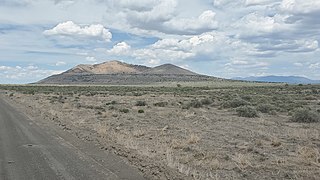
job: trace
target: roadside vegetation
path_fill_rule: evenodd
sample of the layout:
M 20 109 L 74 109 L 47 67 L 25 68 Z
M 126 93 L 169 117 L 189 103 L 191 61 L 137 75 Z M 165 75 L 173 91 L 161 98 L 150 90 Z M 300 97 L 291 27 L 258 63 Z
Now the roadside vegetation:
M 287 85 L 283 84 L 234 87 L 210 87 L 206 86 L 194 87 L 174 84 L 174 86 L 166 87 L 106 86 L 8 86 L 0 86 L 0 91 L 4 92 L 9 98 L 24 106 L 32 113 L 55 123 L 64 130 L 68 131 L 81 139 L 96 142 L 103 148 L 125 157 L 131 162 L 144 170 L 145 176 L 151 179 L 159 179 L 172 176 L 173 171 L 192 179 L 313 179 L 320 176 L 320 155 L 319 151 L 320 143 L 320 85 Z M 46 110 L 39 113 L 39 109 Z

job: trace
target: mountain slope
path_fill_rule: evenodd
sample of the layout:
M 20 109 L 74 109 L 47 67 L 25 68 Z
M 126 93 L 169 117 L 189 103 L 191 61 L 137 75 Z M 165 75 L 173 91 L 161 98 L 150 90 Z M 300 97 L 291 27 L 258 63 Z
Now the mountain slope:
M 128 64 L 118 61 L 110 61 L 99 64 L 93 65 L 79 65 L 66 71 L 66 72 L 48 77 L 36 83 L 43 84 L 101 84 L 124 85 L 128 85 L 147 84 L 167 82 L 189 82 L 208 81 L 217 80 L 217 78 L 198 74 L 174 65 L 170 64 L 166 64 L 158 66 L 153 68 L 145 66 Z
M 150 69 L 145 72 L 147 74 L 168 74 L 185 75 L 199 75 L 195 73 L 190 71 L 174 65 L 170 64 L 164 64 Z
M 280 82 L 292 84 L 320 84 L 320 81 L 318 80 L 312 80 L 304 77 L 296 76 L 262 76 L 258 77 L 254 76 L 249 76 L 251 77 L 240 78 L 242 77 L 231 78 L 234 80 L 250 81 L 265 82 Z
M 126 73 L 138 73 L 150 69 L 149 67 L 137 65 L 133 65 L 125 63 L 118 61 L 108 61 L 110 62 L 105 62 L 100 64 L 90 65 L 83 65 L 85 64 L 78 65 L 75 67 L 63 73 L 66 74 L 107 74 Z

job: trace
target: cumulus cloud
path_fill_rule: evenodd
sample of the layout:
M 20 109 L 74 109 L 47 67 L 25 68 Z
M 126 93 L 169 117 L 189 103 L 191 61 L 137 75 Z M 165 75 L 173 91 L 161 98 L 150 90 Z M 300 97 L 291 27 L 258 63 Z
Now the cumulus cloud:
M 44 31 L 44 34 L 48 36 L 57 36 L 55 35 L 62 36 L 66 36 L 78 38 L 93 38 L 102 40 L 108 42 L 111 40 L 112 36 L 111 32 L 102 25 L 100 24 L 95 24 L 87 26 L 82 26 L 78 25 L 71 21 L 65 21 L 67 22 L 59 23 L 58 25 L 51 29 L 47 30 Z
M 320 63 L 312 63 L 314 64 L 310 64 L 309 67 L 311 69 L 320 69 Z
M 316 0 L 283 0 L 281 3 L 280 7 L 283 11 L 295 14 L 307 14 L 315 11 L 319 11 L 320 7 L 320 1 Z
M 237 4 L 241 3 L 241 1 L 227 0 L 213 0 L 213 5 L 216 7 L 224 8 L 223 7 Z
M 198 18 L 174 18 L 169 21 L 165 22 L 164 25 L 165 26 L 173 31 L 186 33 L 187 32 L 197 34 L 214 30 L 218 28 L 218 21 L 215 19 L 216 13 L 210 10 L 207 10 L 202 13 Z
M 274 0 L 245 0 L 245 5 L 248 6 L 263 5 L 268 4 L 276 1 Z
M 0 83 L 10 83 L 14 82 L 21 83 L 29 83 L 37 81 L 40 79 L 47 77 L 51 75 L 58 74 L 62 72 L 62 71 L 43 69 L 33 65 L 28 65 L 30 66 L 23 66 L 25 67 L 19 66 L 0 66 L 0 75 L 2 78 L 0 79 Z
M 112 46 L 114 47 L 106 52 L 113 55 L 126 55 L 130 52 L 131 46 L 129 45 L 125 42 L 119 42 L 121 43 L 118 43 L 114 46 Z
M 213 32 L 211 33 L 204 33 L 200 35 L 195 35 L 190 37 L 186 37 L 182 39 L 171 38 L 163 39 L 159 40 L 146 48 L 134 50 L 132 54 L 136 59 L 149 61 L 150 59 L 154 62 L 159 62 L 173 61 L 177 63 L 181 63 L 186 60 L 201 61 L 213 61 L 217 60 L 228 59 L 235 56 L 243 57 L 243 54 L 250 55 L 255 53 L 255 48 L 249 44 L 244 43 L 238 40 L 234 40 L 226 36 L 222 33 Z
M 268 34 L 285 30 L 286 28 L 285 24 L 283 23 L 284 19 L 284 18 L 278 15 L 271 17 L 262 15 L 256 12 L 247 15 L 233 25 L 236 30 L 240 36 L 258 36 Z
M 153 0 L 149 1 L 143 0 L 134 1 L 123 0 L 119 0 L 113 4 L 113 8 L 116 8 L 116 10 L 119 11 L 115 14 L 118 15 L 120 19 L 121 17 L 126 19 L 125 20 L 124 22 L 129 24 L 133 27 L 138 27 L 146 29 L 150 28 L 156 24 L 158 24 L 169 20 L 173 17 L 177 4 L 177 0 Z

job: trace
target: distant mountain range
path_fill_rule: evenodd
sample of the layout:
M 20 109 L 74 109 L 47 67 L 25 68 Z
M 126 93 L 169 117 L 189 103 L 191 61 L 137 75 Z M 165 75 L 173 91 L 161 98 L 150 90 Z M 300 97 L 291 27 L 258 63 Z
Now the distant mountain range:
M 165 64 L 158 66 L 154 67 L 150 67 L 139 65 L 133 65 L 118 61 L 110 61 L 99 64 L 89 65 L 80 64 L 60 74 L 51 76 L 44 79 L 36 83 L 39 84 L 98 84 L 121 85 L 126 85 L 147 84 L 167 82 L 185 82 L 208 81 L 217 80 L 218 78 L 198 74 L 193 72 L 171 64 Z
M 251 76 L 249 77 L 244 77 L 246 78 L 239 77 L 231 78 L 234 80 L 250 81 L 263 82 L 270 82 L 281 83 L 298 84 L 320 84 L 320 80 L 312 80 L 304 77 L 296 76 L 258 76 L 260 77 L 255 76 Z

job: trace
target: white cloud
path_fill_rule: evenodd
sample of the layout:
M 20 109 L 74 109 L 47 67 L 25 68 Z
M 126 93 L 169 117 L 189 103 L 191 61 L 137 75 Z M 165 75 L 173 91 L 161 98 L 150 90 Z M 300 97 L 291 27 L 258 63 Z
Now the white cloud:
M 133 52 L 132 56 L 139 60 L 143 60 L 149 62 L 151 59 L 153 62 L 170 61 L 177 62 L 185 59 L 190 58 L 195 56 L 195 54 L 191 52 L 186 52 L 179 50 L 161 49 L 138 49 Z
M 276 1 L 274 0 L 246 0 L 245 3 L 246 6 L 262 5 L 268 4 Z
M 294 43 L 295 43 L 297 47 L 298 48 L 294 49 L 288 51 L 295 52 L 309 52 L 317 50 L 319 46 L 319 44 L 317 40 L 295 40 Z
M 66 65 L 66 62 L 62 61 L 59 61 L 55 63 L 55 66 L 61 66 Z
M 293 65 L 298 67 L 302 67 L 304 65 L 301 63 L 297 63 L 299 62 L 293 64 Z
M 281 3 L 280 7 L 283 11 L 295 14 L 299 14 L 300 13 L 305 14 L 320 10 L 320 1 L 318 0 L 283 0 Z
M 96 24 L 80 27 L 82 26 L 78 25 L 71 21 L 67 21 L 67 22 L 60 23 L 52 29 L 44 31 L 44 34 L 50 36 L 58 35 L 61 36 L 67 36 L 79 38 L 83 37 L 84 38 L 94 38 L 106 41 L 107 42 L 111 41 L 112 36 L 111 32 L 102 25 L 100 24 Z
M 0 0 L 0 5 L 3 6 L 25 6 L 30 4 L 32 0 Z
M 315 64 L 310 64 L 309 67 L 311 69 L 320 69 L 320 63 L 313 63 Z
M 234 60 L 234 62 L 233 60 L 231 64 L 234 65 L 245 65 L 249 64 L 249 62 L 244 60 Z
M 151 59 L 146 63 L 149 65 L 159 65 L 161 61 L 157 59 Z
M 3 71 L 13 69 L 11 67 L 5 66 L 0 66 L 0 70 Z
M 279 15 L 276 15 L 272 17 L 266 16 L 264 16 L 256 12 L 247 15 L 243 17 L 240 21 L 236 22 L 233 26 L 240 36 L 258 36 L 260 35 L 272 33 L 286 30 L 287 28 L 283 21 L 286 18 Z
M 178 50 L 178 49 L 189 50 L 190 50 L 195 47 L 199 46 L 203 44 L 212 42 L 216 40 L 217 40 L 218 36 L 216 36 L 213 34 L 200 34 L 202 35 L 198 35 L 183 39 L 184 40 L 172 39 L 174 38 L 164 39 L 160 40 L 153 44 L 152 47 L 153 48 L 157 49 L 158 48 Z
M 210 10 L 206 10 L 208 11 L 204 11 L 198 18 L 174 18 L 169 21 L 165 22 L 164 25 L 168 28 L 173 30 L 174 31 L 178 31 L 196 33 L 205 32 L 219 28 L 218 27 L 218 21 L 215 19 L 216 13 Z
M 108 54 L 117 55 L 126 55 L 130 52 L 131 48 L 132 47 L 125 42 L 119 42 L 121 43 L 117 43 L 114 47 L 113 45 L 113 48 L 107 51 Z
M 170 20 L 173 16 L 173 14 L 177 5 L 177 0 L 157 0 L 159 1 L 152 0 L 149 2 L 145 0 L 132 1 L 124 0 L 119 0 L 118 2 L 114 4 L 114 8 L 118 8 L 120 10 L 119 15 L 124 15 L 122 16 L 126 18 L 128 24 L 129 23 L 135 26 L 143 26 L 148 25 L 145 23 L 158 23 Z
M 270 64 L 266 62 L 249 61 L 243 60 L 242 60 L 235 59 L 230 62 L 231 63 L 226 63 L 225 66 L 227 69 L 241 69 L 254 68 L 263 69 L 267 68 Z
M 97 62 L 97 59 L 95 57 L 89 56 L 85 58 L 87 59 L 86 60 L 90 62 Z
M 237 4 L 241 3 L 241 1 L 227 0 L 213 0 L 213 5 L 216 7 L 222 7 L 229 6 L 231 4 Z
M 47 77 L 51 75 L 58 74 L 62 72 L 62 71 L 53 70 L 41 69 L 39 67 L 31 65 L 23 67 L 19 66 L 12 67 L 14 66 L 0 66 L 1 72 L 0 70 L 0 75 L 2 78 L 0 79 L 0 83 L 10 83 L 15 82 L 13 81 L 20 83 L 29 83 L 37 81 L 40 79 Z

